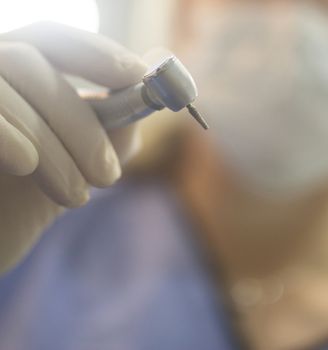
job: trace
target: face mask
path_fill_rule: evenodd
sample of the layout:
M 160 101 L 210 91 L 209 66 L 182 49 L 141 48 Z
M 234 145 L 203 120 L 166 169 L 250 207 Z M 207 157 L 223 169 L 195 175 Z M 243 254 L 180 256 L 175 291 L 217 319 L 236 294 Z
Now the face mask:
M 200 97 L 197 103 L 210 124 L 211 132 L 226 163 L 234 171 L 242 185 L 253 191 L 265 196 L 296 196 L 312 190 L 320 184 L 328 181 L 328 33 L 326 21 L 320 14 L 308 8 L 296 7 L 288 11 L 276 12 L 258 8 L 237 8 L 214 15 L 209 13 L 203 21 L 206 25 L 200 27 L 198 41 L 201 45 L 195 45 L 192 68 L 199 86 Z

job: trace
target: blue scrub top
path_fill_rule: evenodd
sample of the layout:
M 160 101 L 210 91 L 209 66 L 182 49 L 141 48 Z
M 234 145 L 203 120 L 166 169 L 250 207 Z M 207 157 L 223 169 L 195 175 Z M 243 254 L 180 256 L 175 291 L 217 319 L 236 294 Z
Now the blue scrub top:
M 34 250 L 20 266 L 0 280 L 0 349 L 11 350 L 103 350 L 107 349 L 120 350 L 201 350 L 236 349 L 229 327 L 227 314 L 213 289 L 196 247 L 190 238 L 192 231 L 175 197 L 165 185 L 156 182 L 149 184 L 131 182 L 120 184 L 108 190 L 98 191 L 88 205 L 79 209 L 68 211 L 50 227 Z

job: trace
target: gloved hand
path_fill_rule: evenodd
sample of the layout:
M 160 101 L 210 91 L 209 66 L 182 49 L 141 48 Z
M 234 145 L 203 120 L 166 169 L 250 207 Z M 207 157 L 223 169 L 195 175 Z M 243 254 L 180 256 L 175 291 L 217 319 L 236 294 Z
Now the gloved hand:
M 80 99 L 72 87 L 64 80 L 59 71 L 77 75 L 99 84 L 115 89 L 126 87 L 140 81 L 146 69 L 144 63 L 136 56 L 114 42 L 104 37 L 53 23 L 40 23 L 0 35 L 0 273 L 6 271 L 27 253 L 44 229 L 64 207 L 75 207 L 84 204 L 88 199 L 88 186 L 105 187 L 110 185 L 121 175 L 119 157 L 126 159 L 135 150 L 137 135 L 133 126 L 112 133 L 108 136 L 88 104 Z

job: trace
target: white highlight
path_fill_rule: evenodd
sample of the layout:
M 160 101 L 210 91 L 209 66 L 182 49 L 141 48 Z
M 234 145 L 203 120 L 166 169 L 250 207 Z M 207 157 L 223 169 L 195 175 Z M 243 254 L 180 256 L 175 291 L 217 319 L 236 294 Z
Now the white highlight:
M 5 32 L 39 21 L 48 20 L 65 24 L 78 28 L 97 33 L 99 25 L 99 15 L 97 6 L 95 0 L 12 0 L 0 0 L 0 32 Z

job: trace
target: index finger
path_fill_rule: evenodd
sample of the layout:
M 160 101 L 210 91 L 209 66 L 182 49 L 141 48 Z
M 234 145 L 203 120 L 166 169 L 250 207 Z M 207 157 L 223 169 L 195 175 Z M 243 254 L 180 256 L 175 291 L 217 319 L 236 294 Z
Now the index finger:
M 64 72 L 79 76 L 96 83 L 114 89 L 119 89 L 140 82 L 146 70 L 146 65 L 139 57 L 111 39 L 101 35 L 88 32 L 64 25 L 51 22 L 40 22 L 6 33 L 0 35 L 0 41 L 17 41 L 29 43 L 39 49 L 55 67 Z

